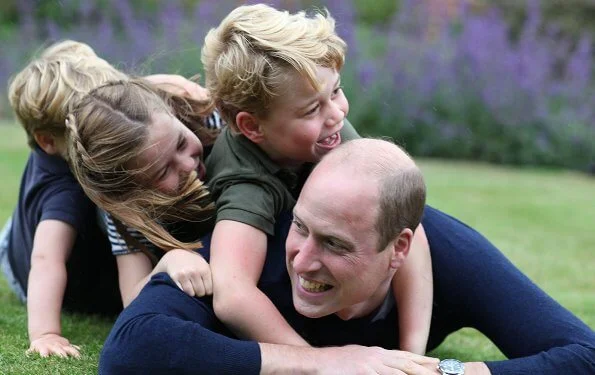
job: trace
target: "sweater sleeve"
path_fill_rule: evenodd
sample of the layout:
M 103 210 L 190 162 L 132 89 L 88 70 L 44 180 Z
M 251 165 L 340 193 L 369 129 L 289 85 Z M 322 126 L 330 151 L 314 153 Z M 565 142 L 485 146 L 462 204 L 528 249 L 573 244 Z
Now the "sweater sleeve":
M 472 327 L 487 335 L 509 360 L 485 362 L 493 374 L 595 374 L 595 333 L 585 324 L 541 290 L 519 270 L 496 248 L 480 234 L 457 220 L 436 210 L 428 208 L 423 222 L 432 250 L 432 260 L 436 287 L 443 296 L 438 296 L 438 303 L 444 304 L 452 312 L 451 316 L 460 319 L 455 325 Z
M 174 373 L 179 374 L 259 374 L 261 362 L 259 345 L 252 341 L 243 341 L 227 337 L 224 328 L 216 319 L 208 299 L 191 298 L 182 292 L 166 274 L 161 273 L 154 276 L 134 301 L 118 318 L 104 345 L 100 358 L 99 374 L 133 374 L 137 373 L 156 374 Z

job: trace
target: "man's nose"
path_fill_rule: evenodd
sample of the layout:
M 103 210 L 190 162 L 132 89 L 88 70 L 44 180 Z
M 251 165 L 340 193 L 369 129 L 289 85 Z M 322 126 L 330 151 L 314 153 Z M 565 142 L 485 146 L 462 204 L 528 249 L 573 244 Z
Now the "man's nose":
M 297 251 L 292 263 L 294 271 L 298 273 L 304 273 L 318 271 L 321 267 L 320 256 L 320 252 L 315 240 L 310 236 L 303 241 L 297 248 Z

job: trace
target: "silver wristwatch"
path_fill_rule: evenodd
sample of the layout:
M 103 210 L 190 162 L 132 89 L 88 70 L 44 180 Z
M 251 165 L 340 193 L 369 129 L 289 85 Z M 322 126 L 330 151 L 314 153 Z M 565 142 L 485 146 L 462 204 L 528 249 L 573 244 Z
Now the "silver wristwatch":
M 464 375 L 465 368 L 463 362 L 455 359 L 445 359 L 440 361 L 438 365 L 438 369 L 442 375 Z

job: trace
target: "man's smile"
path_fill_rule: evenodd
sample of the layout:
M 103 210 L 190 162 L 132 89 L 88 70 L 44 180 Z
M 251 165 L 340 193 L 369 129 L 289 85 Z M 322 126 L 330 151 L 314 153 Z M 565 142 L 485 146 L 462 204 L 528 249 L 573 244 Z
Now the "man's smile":
M 324 292 L 329 290 L 334 287 L 331 285 L 311 280 L 307 280 L 304 278 L 300 276 L 298 276 L 298 278 L 300 285 L 305 291 L 313 293 L 317 293 Z

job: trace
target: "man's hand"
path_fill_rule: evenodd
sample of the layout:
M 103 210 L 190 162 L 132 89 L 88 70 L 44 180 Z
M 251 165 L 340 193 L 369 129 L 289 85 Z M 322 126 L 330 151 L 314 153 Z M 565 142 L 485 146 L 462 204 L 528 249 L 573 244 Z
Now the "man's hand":
M 27 355 L 34 353 L 39 353 L 41 357 L 47 357 L 53 355 L 64 358 L 71 357 L 80 358 L 80 347 L 76 345 L 72 345 L 67 339 L 57 334 L 50 333 L 44 334 L 37 338 L 31 341 L 30 347 L 26 352 Z
M 438 359 L 407 352 L 394 350 L 388 350 L 378 347 L 369 347 L 353 345 L 341 347 L 319 348 L 308 348 L 266 344 L 261 343 L 262 362 L 261 375 L 289 372 L 308 374 L 357 375 L 363 374 L 430 375 L 437 375 Z
M 437 375 L 437 371 L 438 359 L 424 356 L 408 352 L 395 350 L 388 350 L 378 347 L 367 347 L 351 345 L 346 347 L 328 348 L 329 353 L 323 354 L 322 362 L 329 367 L 323 371 L 323 373 L 342 374 L 378 374 Z M 323 358 L 328 355 L 326 362 Z
M 178 249 L 174 249 L 167 252 L 156 267 L 156 271 L 160 271 L 167 272 L 172 279 L 184 292 L 190 296 L 202 297 L 213 293 L 213 286 L 210 266 L 200 254 L 190 251 Z

